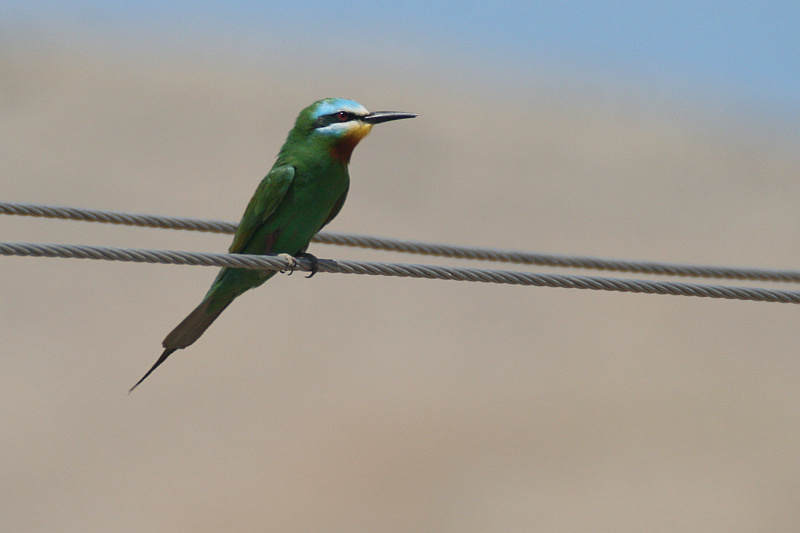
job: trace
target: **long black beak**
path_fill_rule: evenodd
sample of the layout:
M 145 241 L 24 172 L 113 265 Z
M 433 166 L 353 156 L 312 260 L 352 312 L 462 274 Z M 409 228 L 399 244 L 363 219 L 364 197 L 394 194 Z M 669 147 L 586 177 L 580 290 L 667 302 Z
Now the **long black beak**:
M 404 112 L 382 111 L 373 112 L 361 118 L 362 121 L 372 124 L 375 124 L 400 119 L 413 118 L 417 116 L 417 114 Z

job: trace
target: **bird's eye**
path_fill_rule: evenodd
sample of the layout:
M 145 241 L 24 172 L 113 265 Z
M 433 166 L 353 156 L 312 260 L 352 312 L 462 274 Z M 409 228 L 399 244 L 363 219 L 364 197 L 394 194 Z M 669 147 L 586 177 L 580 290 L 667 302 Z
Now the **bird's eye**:
M 344 122 L 350 120 L 351 118 L 350 114 L 344 111 L 341 111 L 336 113 L 336 117 L 340 122 Z

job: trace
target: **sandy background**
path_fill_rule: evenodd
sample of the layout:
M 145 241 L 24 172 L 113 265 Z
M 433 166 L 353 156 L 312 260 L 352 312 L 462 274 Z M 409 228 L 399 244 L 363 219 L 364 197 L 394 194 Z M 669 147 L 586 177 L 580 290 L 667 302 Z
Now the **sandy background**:
M 214 276 L 214 269 L 53 259 L 0 258 L 0 513 L 3 531 L 657 531 L 797 531 L 800 527 L 800 368 L 797 306 L 337 275 L 279 277 L 235 302 L 194 347 L 176 354 L 130 397 L 125 392 L 158 357 L 163 336 L 198 303 Z M 417 111 L 418 119 L 378 126 L 353 155 L 351 195 L 331 230 L 458 244 L 677 262 L 797 268 L 800 233 L 800 140 L 780 125 L 700 103 L 605 87 L 593 93 L 553 83 L 487 79 L 482 87 L 459 84 L 459 73 L 360 71 L 331 83 L 330 69 L 292 70 L 285 64 L 250 64 L 9 45 L 0 57 L 0 198 L 7 200 L 236 221 L 302 107 L 323 96 L 351 97 L 373 110 Z M 2 240 L 225 251 L 229 237 L 2 216 Z M 426 259 L 316 245 L 311 251 L 322 257 L 422 262 Z

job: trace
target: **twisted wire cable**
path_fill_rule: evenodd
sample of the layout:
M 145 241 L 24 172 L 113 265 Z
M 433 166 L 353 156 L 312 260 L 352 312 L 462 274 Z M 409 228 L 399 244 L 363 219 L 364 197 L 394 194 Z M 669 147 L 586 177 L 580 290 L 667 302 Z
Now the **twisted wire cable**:
M 223 221 L 214 221 L 186 218 L 127 213 L 99 210 L 22 203 L 0 202 L 0 214 L 28 216 L 115 224 L 155 228 L 189 230 L 205 232 L 233 234 L 237 228 L 237 224 Z
M 800 292 L 792 291 L 657 281 L 503 271 L 423 265 L 320 259 L 317 264 L 319 272 L 378 275 L 533 286 L 600 290 L 651 294 L 672 295 L 800 304 Z M 280 256 L 208 253 L 119 248 L 79 245 L 16 243 L 0 243 L 0 255 L 95 259 L 136 262 L 190 265 L 219 266 L 275 270 L 283 270 L 293 267 L 288 259 Z M 306 259 L 293 259 L 298 270 L 312 271 L 313 261 Z
M 320 232 L 312 239 L 315 243 L 370 248 L 389 251 L 454 258 L 554 267 L 589 269 L 655 275 L 724 279 L 753 280 L 765 282 L 800 282 L 800 270 L 788 270 L 692 265 L 643 261 L 620 260 L 581 256 L 572 256 L 479 248 L 417 242 L 330 232 Z M 0 214 L 31 216 L 139 226 L 156 228 L 189 230 L 219 233 L 234 233 L 237 225 L 231 222 L 162 216 L 147 215 L 20 203 L 0 202 Z

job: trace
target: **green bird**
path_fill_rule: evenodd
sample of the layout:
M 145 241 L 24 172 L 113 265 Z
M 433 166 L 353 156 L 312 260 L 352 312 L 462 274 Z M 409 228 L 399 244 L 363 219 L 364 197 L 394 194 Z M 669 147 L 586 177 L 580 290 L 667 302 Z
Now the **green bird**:
M 338 98 L 328 98 L 316 102 L 301 111 L 271 170 L 261 182 L 246 209 L 229 248 L 230 253 L 253 254 L 287 254 L 303 258 L 313 236 L 339 213 L 345 201 L 349 186 L 348 165 L 354 148 L 370 131 L 374 124 L 413 117 L 417 114 L 401 112 L 370 112 L 355 101 Z M 275 275 L 275 271 L 223 267 L 220 271 L 203 300 L 163 341 L 164 352 L 150 369 L 128 392 L 132 391 L 175 351 L 189 346 L 197 340 L 234 299 L 248 290 L 259 286 Z

